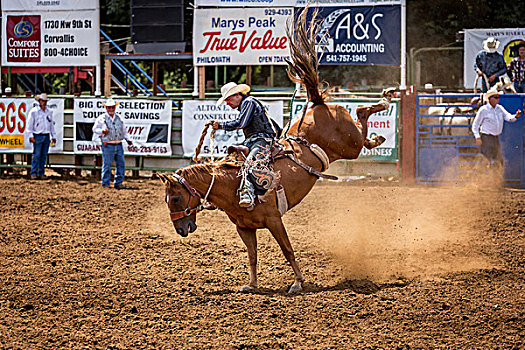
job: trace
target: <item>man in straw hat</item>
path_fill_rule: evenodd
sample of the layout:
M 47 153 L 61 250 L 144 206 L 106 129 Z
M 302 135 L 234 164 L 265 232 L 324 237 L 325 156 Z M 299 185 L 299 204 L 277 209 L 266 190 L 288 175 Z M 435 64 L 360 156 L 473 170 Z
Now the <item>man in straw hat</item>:
M 233 82 L 229 82 L 221 88 L 221 97 L 217 102 L 217 106 L 224 102 L 233 109 L 238 109 L 240 113 L 237 119 L 230 121 L 211 121 L 213 129 L 223 129 L 227 131 L 242 129 L 245 137 L 243 144 L 251 150 L 245 160 L 246 169 L 242 173 L 239 205 L 250 210 L 254 209 L 255 203 L 255 191 L 256 189 L 254 175 L 250 167 L 256 162 L 258 167 L 267 167 L 269 162 L 269 154 L 272 143 L 278 132 L 277 128 L 272 120 L 268 116 L 264 107 L 258 100 L 246 94 L 251 90 L 249 86 L 245 84 L 237 84 Z
M 31 179 L 41 179 L 45 178 L 45 165 L 49 149 L 51 142 L 54 146 L 56 142 L 56 136 L 54 128 L 53 115 L 52 111 L 47 106 L 49 99 L 46 93 L 35 96 L 35 100 L 39 102 L 39 106 L 32 108 L 29 112 L 29 117 L 27 123 L 27 131 L 29 135 L 29 140 L 33 145 L 33 150 L 31 170 L 30 173 Z
M 484 78 L 482 80 L 482 92 L 487 92 L 489 88 L 495 85 L 498 81 L 498 77 L 504 75 L 506 72 L 506 63 L 503 56 L 497 52 L 500 42 L 493 37 L 489 37 L 483 41 L 483 50 L 479 51 L 475 58 L 474 68 L 477 74 L 482 77 L 485 75 L 489 83 L 488 88 Z
M 114 181 L 114 188 L 118 189 L 122 188 L 122 184 L 124 179 L 125 167 L 125 159 L 122 141 L 126 140 L 130 146 L 132 143 L 128 135 L 127 129 L 122 118 L 116 112 L 117 102 L 110 97 L 103 104 L 106 109 L 105 113 L 97 117 L 93 128 L 93 132 L 100 135 L 102 143 L 102 153 L 103 161 L 101 181 L 103 187 L 106 188 L 110 186 L 111 174 L 111 166 L 114 160 L 116 165 L 116 171 Z
M 476 139 L 476 144 L 481 147 L 481 152 L 489 161 L 491 166 L 497 166 L 501 167 L 503 163 L 501 148 L 499 140 L 499 136 L 502 132 L 504 121 L 513 122 L 520 118 L 521 114 L 521 110 L 519 110 L 512 116 L 503 106 L 499 105 L 499 93 L 495 87 L 485 93 L 485 100 L 489 102 L 479 109 L 473 122 L 472 129 L 474 135 Z
M 518 52 L 518 56 L 512 59 L 507 68 L 507 73 L 513 83 L 515 89 L 517 93 L 525 93 L 525 41 L 521 41 L 516 47 Z

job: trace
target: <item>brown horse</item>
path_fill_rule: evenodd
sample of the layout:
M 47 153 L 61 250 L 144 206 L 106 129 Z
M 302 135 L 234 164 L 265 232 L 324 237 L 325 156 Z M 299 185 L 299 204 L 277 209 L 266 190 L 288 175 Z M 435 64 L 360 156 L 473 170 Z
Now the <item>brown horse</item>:
M 292 121 L 285 138 L 278 140 L 287 150 L 293 150 L 297 162 L 287 157 L 276 160 L 273 166 L 274 170 L 280 173 L 280 184 L 285 191 L 287 208 L 291 208 L 297 205 L 310 191 L 316 182 L 319 174 L 314 171 L 307 171 L 298 163 L 306 164 L 319 172 L 325 170 L 327 163 L 340 159 L 353 159 L 357 158 L 363 146 L 374 147 L 383 140 L 367 140 L 367 121 L 370 114 L 387 108 L 389 103 L 384 100 L 377 104 L 359 108 L 357 112 L 360 123 L 356 125 L 345 108 L 335 105 L 328 106 L 324 102 L 327 96 L 326 91 L 320 92 L 318 86 L 317 59 L 314 42 L 316 31 L 307 29 L 306 10 L 296 20 L 292 29 L 288 28 L 291 51 L 291 59 L 289 73 L 292 79 L 305 85 L 311 105 L 301 119 Z M 173 175 L 158 175 L 166 186 L 166 200 L 172 221 L 177 233 L 184 237 L 196 229 L 196 213 L 202 209 L 201 200 L 206 200 L 224 211 L 235 225 L 240 236 L 247 248 L 250 268 L 250 281 L 240 291 L 247 291 L 257 288 L 257 243 L 256 230 L 266 227 L 276 240 L 294 271 L 295 280 L 289 289 L 290 293 L 302 290 L 303 275 L 296 261 L 293 249 L 282 221 L 277 202 L 275 189 L 267 192 L 252 212 L 240 207 L 237 202 L 237 191 L 240 181 L 238 174 L 239 169 L 220 162 L 197 164 L 180 169 Z M 324 156 L 317 156 L 310 144 L 317 144 L 324 152 Z M 312 19 L 311 26 L 317 25 Z

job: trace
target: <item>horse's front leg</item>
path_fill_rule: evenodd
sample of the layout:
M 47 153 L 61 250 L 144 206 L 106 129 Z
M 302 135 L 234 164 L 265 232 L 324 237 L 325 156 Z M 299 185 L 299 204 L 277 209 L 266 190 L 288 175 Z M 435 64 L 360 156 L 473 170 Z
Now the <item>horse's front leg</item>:
M 243 285 L 239 291 L 244 292 L 252 290 L 257 287 L 257 244 L 256 229 L 240 228 L 242 227 L 237 226 L 237 230 L 247 249 L 250 269 L 249 273 L 250 277 L 250 281 L 248 285 Z
M 294 251 L 290 242 L 285 228 L 280 217 L 273 218 L 269 218 L 267 221 L 267 227 L 270 231 L 278 243 L 281 248 L 284 255 L 287 260 L 291 265 L 295 275 L 295 280 L 294 282 L 288 291 L 288 293 L 293 293 L 301 291 L 303 289 L 302 284 L 304 281 L 304 277 L 300 270 L 299 266 L 295 259 Z

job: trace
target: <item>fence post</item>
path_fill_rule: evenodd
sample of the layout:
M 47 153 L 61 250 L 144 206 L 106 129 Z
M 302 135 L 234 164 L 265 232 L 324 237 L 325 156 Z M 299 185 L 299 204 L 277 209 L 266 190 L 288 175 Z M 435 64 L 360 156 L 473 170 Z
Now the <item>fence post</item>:
M 111 94 L 111 60 L 109 59 L 105 59 L 104 62 L 105 62 L 104 69 L 104 96 L 109 97 Z
M 76 154 L 74 158 L 75 166 L 79 166 L 82 165 L 82 156 L 77 155 Z M 75 172 L 75 176 L 81 176 L 81 171 L 83 171 L 79 168 L 76 168 L 74 172 Z
M 136 168 L 140 168 L 141 160 L 142 156 L 135 156 L 135 166 Z M 138 178 L 140 175 L 140 171 L 138 170 L 132 170 L 132 177 L 134 178 Z
M 26 164 L 30 166 L 32 165 L 32 153 L 26 153 L 25 156 Z M 26 176 L 28 176 L 29 178 L 31 171 L 31 167 L 27 168 L 26 169 Z
M 414 183 L 416 174 L 416 146 L 415 142 L 416 138 L 416 125 L 415 121 L 416 113 L 416 87 L 412 85 L 408 91 L 401 91 L 401 115 L 402 133 L 401 156 L 401 160 L 402 182 L 407 183 Z
M 198 69 L 198 81 L 199 89 L 198 87 L 199 94 L 199 98 L 203 99 L 204 97 L 205 99 L 205 87 L 206 89 L 205 80 L 205 66 L 199 66 Z

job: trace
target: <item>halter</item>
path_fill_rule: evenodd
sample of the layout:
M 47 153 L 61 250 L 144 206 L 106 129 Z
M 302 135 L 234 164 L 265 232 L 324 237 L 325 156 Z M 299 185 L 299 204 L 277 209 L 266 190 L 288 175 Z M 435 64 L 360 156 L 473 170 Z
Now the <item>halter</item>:
M 212 180 L 206 194 L 203 199 L 194 187 L 192 187 L 186 179 L 180 175 L 174 173 L 173 177 L 189 192 L 190 196 L 188 203 L 185 210 L 174 212 L 170 212 L 170 217 L 173 222 L 192 215 L 192 214 L 197 213 L 205 209 L 203 205 L 199 203 L 201 198 L 206 202 L 209 195 L 215 179 L 215 175 L 212 175 Z M 197 205 L 192 208 L 192 200 L 197 197 Z

